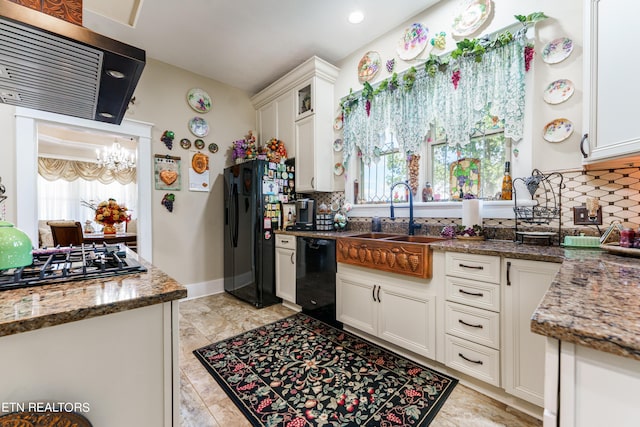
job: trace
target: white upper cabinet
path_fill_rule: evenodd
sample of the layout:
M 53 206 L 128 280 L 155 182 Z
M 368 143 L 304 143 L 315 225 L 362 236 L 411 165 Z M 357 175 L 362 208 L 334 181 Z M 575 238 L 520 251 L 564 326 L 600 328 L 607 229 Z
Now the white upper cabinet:
M 333 86 L 340 70 L 323 60 L 314 56 L 253 97 L 252 102 L 257 111 L 259 138 L 261 144 L 274 137 L 284 141 L 289 158 L 296 157 L 296 192 L 334 191 L 333 160 L 333 120 L 335 115 L 334 94 Z
M 633 45 L 640 37 L 640 26 L 637 21 L 640 11 L 640 3 L 626 0 L 585 0 L 585 41 L 584 58 L 585 90 L 584 119 L 586 136 L 581 143 L 584 164 L 588 164 L 640 155 L 640 127 L 638 123 L 637 102 L 640 97 L 640 80 L 637 76 L 637 71 L 640 67 L 640 56 L 634 53 Z

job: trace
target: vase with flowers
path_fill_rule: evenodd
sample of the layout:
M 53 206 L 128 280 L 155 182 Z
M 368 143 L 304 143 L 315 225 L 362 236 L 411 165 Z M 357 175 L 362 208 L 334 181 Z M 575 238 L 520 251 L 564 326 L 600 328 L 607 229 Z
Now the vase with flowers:
M 91 202 L 82 201 L 81 204 L 94 210 L 95 214 L 94 221 L 103 226 L 103 234 L 116 234 L 116 225 L 130 221 L 131 217 L 127 208 L 118 204 L 115 199 L 110 198 L 106 201 L 103 201 L 96 205 Z
M 253 136 L 253 131 L 250 130 L 246 136 L 242 139 L 234 141 L 232 145 L 232 158 L 236 164 L 241 163 L 247 160 L 251 160 L 257 156 L 258 152 L 256 145 L 256 139 L 254 134 Z

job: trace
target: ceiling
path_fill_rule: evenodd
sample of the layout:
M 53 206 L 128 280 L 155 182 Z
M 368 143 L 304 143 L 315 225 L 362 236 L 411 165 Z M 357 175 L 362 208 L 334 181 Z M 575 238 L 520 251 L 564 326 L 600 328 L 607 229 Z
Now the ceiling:
M 101 0 L 84 0 L 84 25 L 101 34 L 146 50 L 147 56 L 246 91 L 252 96 L 310 57 L 316 55 L 335 64 L 376 38 L 396 27 L 440 0 L 334 0 L 313 1 L 293 0 L 112 0 L 108 2 Z M 347 19 L 348 14 L 357 8 L 365 14 L 365 20 L 359 24 L 350 24 Z

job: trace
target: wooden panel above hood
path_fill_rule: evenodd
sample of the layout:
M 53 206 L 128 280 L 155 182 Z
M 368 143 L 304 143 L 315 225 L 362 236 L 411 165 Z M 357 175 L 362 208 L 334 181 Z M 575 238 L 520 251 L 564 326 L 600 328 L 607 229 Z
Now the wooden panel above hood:
M 14 3 L 24 6 L 69 22 L 78 25 L 82 26 L 83 22 L 83 7 L 82 0 L 8 0 Z

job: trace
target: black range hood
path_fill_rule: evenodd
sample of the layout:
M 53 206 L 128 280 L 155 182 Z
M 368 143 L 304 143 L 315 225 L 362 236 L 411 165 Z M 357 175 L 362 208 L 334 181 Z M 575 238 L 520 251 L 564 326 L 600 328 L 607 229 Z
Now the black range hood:
M 145 65 L 145 51 L 98 34 L 88 29 L 5 0 L 0 0 L 0 102 L 16 106 L 40 110 L 120 125 Z

